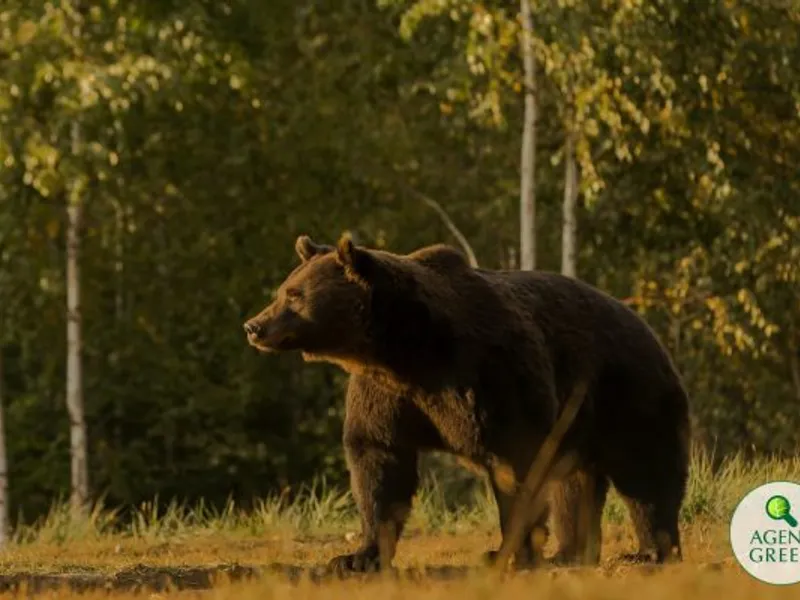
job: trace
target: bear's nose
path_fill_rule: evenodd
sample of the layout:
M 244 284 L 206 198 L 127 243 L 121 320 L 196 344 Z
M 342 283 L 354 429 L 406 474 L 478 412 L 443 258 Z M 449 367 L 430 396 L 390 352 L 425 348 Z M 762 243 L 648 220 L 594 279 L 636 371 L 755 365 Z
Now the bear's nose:
M 251 322 L 244 323 L 244 329 L 247 335 L 255 335 L 257 336 L 260 333 L 261 329 L 259 325 Z

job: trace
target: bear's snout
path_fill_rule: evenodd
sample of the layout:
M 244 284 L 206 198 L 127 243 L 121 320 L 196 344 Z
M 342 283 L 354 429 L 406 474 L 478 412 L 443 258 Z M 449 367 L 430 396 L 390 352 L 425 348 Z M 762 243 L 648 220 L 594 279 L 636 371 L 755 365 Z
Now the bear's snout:
M 260 349 L 264 345 L 265 339 L 268 336 L 270 327 L 268 323 L 258 317 L 254 317 L 246 322 L 243 327 L 249 344 Z
M 257 323 L 253 321 L 249 321 L 244 324 L 244 330 L 248 336 L 258 337 L 261 332 L 261 326 Z
M 294 344 L 296 336 L 296 329 L 299 320 L 297 315 L 292 311 L 285 309 L 275 314 L 275 309 L 267 309 L 257 316 L 250 319 L 244 323 L 244 328 L 249 344 L 264 352 L 282 351 L 295 349 Z

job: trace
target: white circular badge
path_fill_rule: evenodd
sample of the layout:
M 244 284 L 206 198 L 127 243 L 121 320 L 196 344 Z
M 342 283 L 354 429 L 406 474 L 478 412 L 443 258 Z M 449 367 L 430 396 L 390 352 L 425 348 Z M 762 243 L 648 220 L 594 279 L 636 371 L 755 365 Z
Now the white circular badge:
M 734 555 L 743 568 L 754 577 L 764 582 L 779 585 L 800 583 L 800 484 L 784 481 L 775 481 L 755 488 L 743 498 L 734 510 L 730 526 L 730 540 Z

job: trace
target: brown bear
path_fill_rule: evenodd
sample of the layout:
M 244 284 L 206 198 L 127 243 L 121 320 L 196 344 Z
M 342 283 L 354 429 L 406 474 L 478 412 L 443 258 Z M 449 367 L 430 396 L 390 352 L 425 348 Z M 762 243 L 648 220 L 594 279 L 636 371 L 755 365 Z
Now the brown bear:
M 670 357 L 649 326 L 627 306 L 584 282 L 550 272 L 473 269 L 457 249 L 438 244 L 403 255 L 357 246 L 345 237 L 333 248 L 300 235 L 294 246 L 302 261 L 282 283 L 273 302 L 243 326 L 250 344 L 265 352 L 301 351 L 305 359 L 334 362 L 350 374 L 343 437 L 352 489 L 362 520 L 363 544 L 356 552 L 332 559 L 333 568 L 360 571 L 381 568 L 379 541 L 388 543 L 388 560 L 392 558 L 418 484 L 418 455 L 425 451 L 449 452 L 488 470 L 498 506 L 501 531 L 506 538 L 514 491 L 501 481 L 499 465 L 521 482 L 573 389 L 582 381 L 588 387 L 583 404 L 559 447 L 558 456 L 574 456 L 572 470 L 549 482 L 549 510 L 526 525 L 525 542 L 514 558 L 518 564 L 535 564 L 541 557 L 539 541 L 550 519 L 558 544 L 555 561 L 599 560 L 600 519 L 610 483 L 625 500 L 638 537 L 637 560 L 682 560 L 678 519 L 687 481 L 690 426 L 688 396 Z

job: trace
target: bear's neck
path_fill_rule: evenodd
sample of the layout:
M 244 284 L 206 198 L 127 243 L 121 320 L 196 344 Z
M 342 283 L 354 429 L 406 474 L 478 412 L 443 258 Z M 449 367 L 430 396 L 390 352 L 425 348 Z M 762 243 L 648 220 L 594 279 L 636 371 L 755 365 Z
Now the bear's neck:
M 457 328 L 441 307 L 432 306 L 420 290 L 405 293 L 394 290 L 375 290 L 372 295 L 364 346 L 357 354 L 363 370 L 377 378 L 393 380 L 397 385 L 430 390 L 441 386 L 456 362 Z
M 302 352 L 303 359 L 307 362 L 326 362 L 337 366 L 349 374 L 370 378 L 384 386 L 399 390 L 417 389 L 432 393 L 442 387 L 447 378 L 443 372 L 443 365 L 431 360 L 422 359 L 418 365 L 403 358 L 394 357 L 390 353 L 381 358 L 378 353 L 368 359 L 348 356 Z
M 455 360 L 454 343 L 449 339 L 437 339 L 433 336 L 423 334 L 418 337 L 408 333 L 395 344 L 390 343 L 376 344 L 372 349 L 369 360 L 363 363 L 361 372 L 386 383 L 392 383 L 394 387 L 415 388 L 434 393 L 444 387 L 449 379 L 448 374 L 452 372 Z

